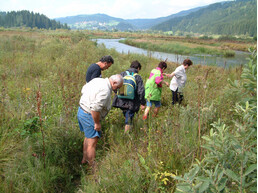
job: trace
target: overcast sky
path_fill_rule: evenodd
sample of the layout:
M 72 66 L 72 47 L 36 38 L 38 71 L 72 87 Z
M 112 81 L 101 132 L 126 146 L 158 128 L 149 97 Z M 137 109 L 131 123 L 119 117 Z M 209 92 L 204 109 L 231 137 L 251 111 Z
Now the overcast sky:
M 149 18 L 153 18 L 162 17 L 177 13 L 181 11 L 218 2 L 224 1 L 226 0 L 0 0 L 0 11 L 16 11 L 25 10 L 32 11 L 36 13 L 44 14 L 51 19 L 60 17 L 73 16 L 83 14 L 92 14 L 101 13 L 106 14 L 110 16 L 125 19 Z

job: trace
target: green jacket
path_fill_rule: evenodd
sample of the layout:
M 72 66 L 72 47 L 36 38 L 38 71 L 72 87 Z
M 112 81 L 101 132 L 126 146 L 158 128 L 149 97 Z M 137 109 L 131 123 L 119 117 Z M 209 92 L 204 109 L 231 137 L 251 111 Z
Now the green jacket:
M 161 95 L 162 87 L 158 87 L 158 86 L 155 82 L 156 77 L 162 76 L 161 75 L 161 71 L 157 69 L 153 69 L 151 72 L 151 75 L 153 72 L 153 76 L 147 80 L 146 84 L 145 85 L 145 99 L 150 100 L 157 101 L 161 101 Z

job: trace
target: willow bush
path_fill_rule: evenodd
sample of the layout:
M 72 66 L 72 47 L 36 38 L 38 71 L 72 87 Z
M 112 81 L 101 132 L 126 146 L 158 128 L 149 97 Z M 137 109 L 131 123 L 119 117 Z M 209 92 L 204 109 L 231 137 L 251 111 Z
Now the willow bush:
M 241 76 L 241 80 L 231 83 L 232 87 L 231 89 L 235 89 L 238 94 L 244 96 L 241 98 L 239 97 L 237 102 L 232 110 L 234 118 L 229 126 L 223 123 L 220 119 L 212 124 L 213 127 L 210 131 L 208 135 L 202 137 L 205 141 L 203 148 L 207 150 L 207 152 L 202 160 L 197 161 L 192 167 L 190 171 L 185 173 L 183 177 L 173 175 L 172 177 L 180 182 L 177 186 L 177 191 L 182 192 L 253 192 L 257 190 L 257 109 L 257 58 L 256 51 L 252 49 L 252 55 L 249 62 L 245 65 Z

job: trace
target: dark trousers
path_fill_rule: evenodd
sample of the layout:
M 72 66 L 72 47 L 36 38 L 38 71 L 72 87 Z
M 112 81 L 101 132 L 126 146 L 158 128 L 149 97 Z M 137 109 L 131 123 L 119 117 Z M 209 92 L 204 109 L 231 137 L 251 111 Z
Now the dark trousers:
M 132 123 L 135 112 L 130 110 L 123 110 L 123 112 L 125 119 L 125 124 L 128 125 L 132 125 Z
M 182 93 L 177 91 L 179 90 L 177 89 L 176 91 L 172 91 L 172 103 L 173 105 L 177 103 L 177 101 L 180 105 L 183 99 L 184 98 Z

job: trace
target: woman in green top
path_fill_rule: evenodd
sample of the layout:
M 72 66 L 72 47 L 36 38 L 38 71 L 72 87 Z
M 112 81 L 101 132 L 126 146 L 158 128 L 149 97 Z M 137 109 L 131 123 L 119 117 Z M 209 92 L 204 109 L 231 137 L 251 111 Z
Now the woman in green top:
M 167 67 L 167 66 L 166 62 L 163 61 L 159 63 L 158 67 L 152 70 L 148 79 L 145 85 L 145 98 L 147 103 L 147 107 L 146 108 L 143 116 L 143 120 L 146 120 L 151 107 L 154 103 L 155 107 L 153 117 L 157 116 L 159 109 L 161 105 L 161 100 L 162 84 L 164 84 L 164 83 L 168 86 L 169 86 L 168 82 L 164 81 L 163 78 L 163 72 Z

